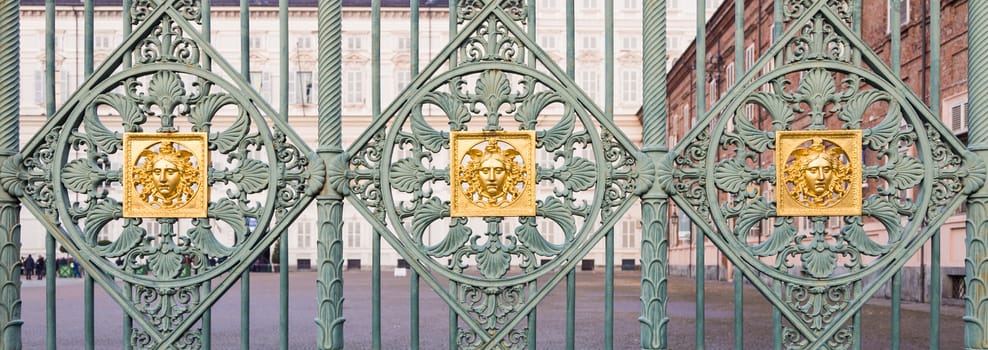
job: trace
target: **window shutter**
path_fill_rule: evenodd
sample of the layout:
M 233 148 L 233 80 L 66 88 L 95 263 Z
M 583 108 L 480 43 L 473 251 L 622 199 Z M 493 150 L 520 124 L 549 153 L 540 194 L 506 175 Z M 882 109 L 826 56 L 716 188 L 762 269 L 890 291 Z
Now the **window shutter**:
M 951 129 L 955 131 L 960 131 L 963 127 L 963 116 L 962 109 L 965 105 L 956 105 L 951 108 Z

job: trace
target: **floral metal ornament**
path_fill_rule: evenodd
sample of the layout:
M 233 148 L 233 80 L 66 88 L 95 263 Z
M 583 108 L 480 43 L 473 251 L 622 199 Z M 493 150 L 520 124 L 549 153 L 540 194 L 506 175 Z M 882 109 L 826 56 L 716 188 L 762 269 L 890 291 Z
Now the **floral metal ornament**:
M 534 159 L 535 155 L 535 131 L 519 131 L 517 132 L 451 132 L 451 182 L 454 189 L 451 195 L 451 217 L 471 216 L 535 216 L 536 212 L 534 189 L 535 181 Z
M 206 167 L 209 163 L 207 147 L 207 135 L 203 133 L 126 133 L 123 138 L 124 158 L 129 166 L 124 166 L 123 187 L 124 191 L 123 210 L 123 217 L 206 217 L 208 198 Z
M 777 216 L 826 216 L 861 215 L 861 130 L 844 131 L 776 131 L 776 144 L 777 186 L 779 194 L 777 198 Z

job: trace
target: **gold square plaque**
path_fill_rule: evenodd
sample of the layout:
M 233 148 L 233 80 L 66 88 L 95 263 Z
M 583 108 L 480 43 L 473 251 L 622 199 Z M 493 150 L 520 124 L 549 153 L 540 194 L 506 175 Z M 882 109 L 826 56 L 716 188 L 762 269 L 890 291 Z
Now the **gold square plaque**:
M 206 217 L 208 204 L 207 164 L 209 164 L 207 143 L 208 137 L 206 133 L 125 133 L 123 139 L 124 152 L 123 181 L 124 196 L 123 203 L 123 217 L 150 217 L 193 218 Z
M 862 134 L 860 130 L 815 130 L 813 131 L 776 131 L 776 151 L 775 155 L 777 195 L 777 216 L 856 216 L 862 213 Z
M 459 132 L 455 131 L 450 134 L 451 150 L 451 217 L 516 216 L 532 216 L 536 215 L 535 196 L 535 131 L 501 131 Z

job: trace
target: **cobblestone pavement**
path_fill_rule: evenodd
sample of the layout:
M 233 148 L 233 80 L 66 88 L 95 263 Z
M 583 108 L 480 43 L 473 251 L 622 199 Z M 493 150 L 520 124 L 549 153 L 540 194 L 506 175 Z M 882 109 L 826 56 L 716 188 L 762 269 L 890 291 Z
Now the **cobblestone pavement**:
M 251 349 L 276 349 L 278 344 L 279 300 L 278 273 L 254 273 L 251 277 L 250 345 Z M 577 273 L 576 349 L 597 349 L 602 347 L 603 321 L 603 269 L 583 271 Z M 382 349 L 406 349 L 409 342 L 409 277 L 395 277 L 389 270 L 382 273 Z M 312 272 L 292 272 L 290 276 L 289 309 L 290 349 L 315 349 L 316 333 L 314 323 L 317 273 Z M 344 273 L 344 292 L 345 340 L 347 349 L 366 349 L 370 347 L 370 273 L 365 270 Z M 615 287 L 614 345 L 616 349 L 639 349 L 639 271 L 616 271 Z M 708 280 L 705 290 L 706 308 L 706 348 L 711 349 L 729 349 L 733 347 L 733 284 Z M 59 279 L 57 295 L 57 344 L 59 349 L 80 349 L 83 342 L 83 284 L 81 279 Z M 674 277 L 669 283 L 670 349 L 692 349 L 695 345 L 694 281 Z M 23 344 L 25 349 L 42 349 L 45 345 L 45 281 L 25 281 L 22 288 Z M 223 296 L 212 311 L 212 349 L 234 349 L 240 346 L 240 288 L 239 283 Z M 538 349 L 559 349 L 565 346 L 565 283 L 552 292 L 538 309 Z M 448 349 L 448 310 L 424 283 L 421 288 L 421 349 Z M 769 349 L 771 340 L 771 311 L 765 299 L 749 286 L 744 293 L 745 348 L 750 349 Z M 120 349 L 123 325 L 121 311 L 98 285 L 95 298 L 96 347 L 100 349 Z M 889 349 L 889 309 L 887 301 L 878 300 L 867 305 L 863 314 L 863 349 Z M 902 349 L 928 349 L 929 307 L 925 304 L 904 304 L 902 312 Z M 963 349 L 963 307 L 944 305 L 941 319 L 941 349 Z

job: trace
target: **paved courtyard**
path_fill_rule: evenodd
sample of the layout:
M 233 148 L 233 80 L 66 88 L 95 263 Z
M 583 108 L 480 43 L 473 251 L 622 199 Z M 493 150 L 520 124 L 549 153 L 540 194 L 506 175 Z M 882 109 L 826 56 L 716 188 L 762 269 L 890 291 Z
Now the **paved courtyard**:
M 278 342 L 278 273 L 253 273 L 251 279 L 251 325 L 250 344 L 252 349 L 276 349 Z M 577 292 L 576 349 L 601 349 L 603 326 L 603 269 L 582 271 L 577 274 Z M 345 337 L 347 349 L 366 349 L 370 347 L 370 273 L 365 270 L 344 273 L 344 295 Z M 409 341 L 409 279 L 384 271 L 382 279 L 383 294 L 382 341 L 384 349 L 406 349 Z M 316 339 L 314 323 L 317 273 L 312 272 L 292 272 L 290 276 L 290 349 L 313 349 Z M 639 271 L 616 271 L 614 338 L 615 349 L 639 349 Z M 728 349 L 733 347 L 733 284 L 708 280 L 706 287 L 706 344 L 708 349 Z M 82 302 L 83 284 L 81 279 L 59 279 L 57 297 L 58 349 L 79 349 L 83 341 Z M 674 277 L 669 283 L 670 349 L 690 349 L 694 347 L 694 281 Z M 23 343 L 25 349 L 43 349 L 45 342 L 45 290 L 43 281 L 25 281 L 22 289 Z M 538 309 L 538 349 L 561 349 L 565 343 L 565 287 L 561 284 Z M 213 349 L 240 348 L 240 288 L 238 284 L 219 301 L 213 312 Z M 421 349 L 448 349 L 448 313 L 441 301 L 423 284 L 421 291 Z M 745 346 L 749 349 L 769 349 L 771 340 L 771 310 L 765 300 L 751 287 L 745 289 Z M 120 349 L 123 324 L 121 311 L 98 285 L 95 299 L 96 321 L 96 344 L 98 349 Z M 926 304 L 905 304 L 902 311 L 902 349 L 928 349 L 929 310 Z M 863 319 L 864 328 L 862 349 L 889 349 L 889 308 L 886 301 L 871 302 L 865 309 Z M 945 305 L 942 312 L 941 347 L 945 349 L 963 349 L 962 307 Z

